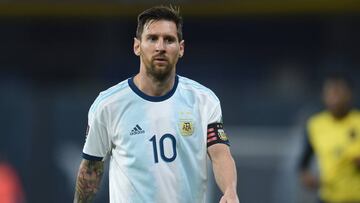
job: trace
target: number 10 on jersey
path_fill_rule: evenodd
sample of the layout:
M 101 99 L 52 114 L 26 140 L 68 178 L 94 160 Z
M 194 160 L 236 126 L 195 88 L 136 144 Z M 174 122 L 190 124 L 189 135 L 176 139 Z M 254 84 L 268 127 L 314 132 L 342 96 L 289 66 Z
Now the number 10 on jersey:
M 160 155 L 161 159 L 166 162 L 171 162 L 175 160 L 177 156 L 176 145 L 176 140 L 174 136 L 170 134 L 164 134 L 159 140 L 159 142 L 157 142 L 157 138 L 155 134 L 149 141 L 152 142 L 153 147 L 154 161 L 156 163 L 160 162 L 159 161 L 159 153 Z M 165 140 L 167 140 L 171 142 L 172 154 L 173 155 L 165 154 L 164 144 Z M 159 152 L 158 154 L 158 145 L 159 147 Z

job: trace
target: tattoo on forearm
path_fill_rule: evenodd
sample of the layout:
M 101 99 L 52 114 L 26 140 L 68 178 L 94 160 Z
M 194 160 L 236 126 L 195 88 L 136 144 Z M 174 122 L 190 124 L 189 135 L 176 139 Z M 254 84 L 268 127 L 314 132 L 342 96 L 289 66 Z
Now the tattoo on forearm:
M 99 187 L 104 170 L 104 163 L 101 161 L 95 161 L 83 160 L 80 166 L 76 183 L 75 195 L 74 199 L 74 203 L 87 203 L 92 201 L 99 188 Z

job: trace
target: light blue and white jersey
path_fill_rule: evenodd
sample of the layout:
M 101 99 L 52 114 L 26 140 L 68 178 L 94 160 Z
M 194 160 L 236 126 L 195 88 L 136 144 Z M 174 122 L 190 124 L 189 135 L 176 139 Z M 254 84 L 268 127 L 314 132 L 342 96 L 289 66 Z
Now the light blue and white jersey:
M 89 129 L 83 152 L 83 158 L 91 160 L 104 160 L 109 154 L 110 160 L 109 178 L 110 192 L 110 202 L 115 203 L 201 203 L 205 202 L 205 198 L 207 174 L 207 130 L 208 124 L 221 122 L 222 113 L 219 100 L 212 91 L 196 82 L 181 76 L 176 76 L 174 87 L 166 95 L 159 97 L 153 97 L 146 95 L 137 88 L 131 78 L 116 85 L 101 93 L 90 108 L 88 118 Z

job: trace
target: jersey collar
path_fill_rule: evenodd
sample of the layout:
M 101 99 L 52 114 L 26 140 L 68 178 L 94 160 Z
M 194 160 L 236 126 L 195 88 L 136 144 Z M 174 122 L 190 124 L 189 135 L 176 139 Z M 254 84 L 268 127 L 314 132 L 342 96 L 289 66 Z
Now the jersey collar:
M 173 87 L 169 92 L 162 96 L 150 96 L 141 91 L 135 84 L 133 80 L 135 78 L 133 77 L 132 77 L 128 79 L 128 83 L 133 92 L 135 93 L 142 98 L 148 101 L 155 102 L 160 102 L 169 99 L 175 92 L 177 88 L 179 79 L 177 74 L 175 77 L 175 81 Z

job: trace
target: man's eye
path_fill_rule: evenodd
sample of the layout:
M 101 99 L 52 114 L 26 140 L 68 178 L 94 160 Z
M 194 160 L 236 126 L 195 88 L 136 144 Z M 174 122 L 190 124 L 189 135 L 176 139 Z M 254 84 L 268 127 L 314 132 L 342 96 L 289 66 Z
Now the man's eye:
M 167 38 L 164 40 L 168 43 L 172 43 L 175 42 L 175 39 L 173 38 Z
M 148 37 L 148 40 L 151 41 L 156 41 L 158 39 L 156 37 L 152 36 Z

